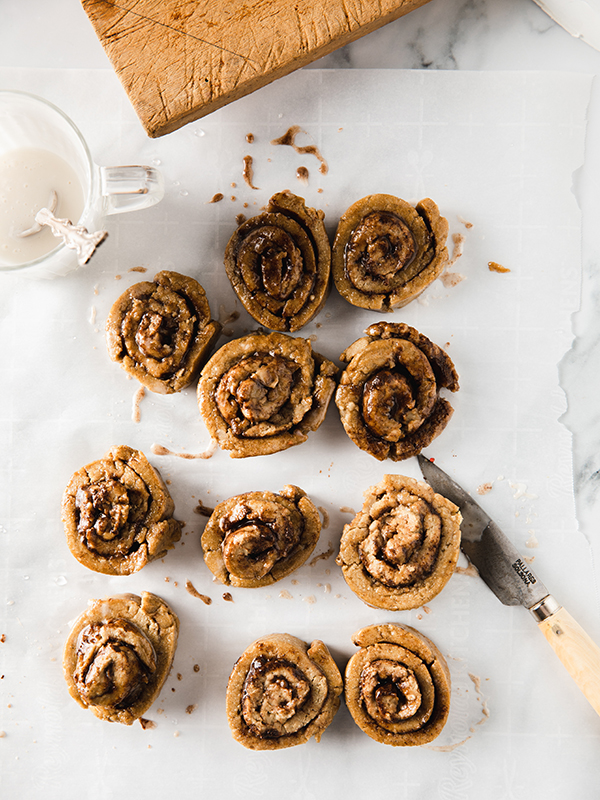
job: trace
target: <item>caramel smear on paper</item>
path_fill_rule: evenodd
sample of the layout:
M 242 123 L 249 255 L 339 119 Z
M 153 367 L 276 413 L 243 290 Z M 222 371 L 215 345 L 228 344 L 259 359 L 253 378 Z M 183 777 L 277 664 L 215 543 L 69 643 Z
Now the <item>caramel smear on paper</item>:
M 299 125 L 293 125 L 280 137 L 271 141 L 271 145 L 285 145 L 290 146 L 299 154 L 305 154 L 314 155 L 320 162 L 319 172 L 326 175 L 328 171 L 328 165 L 317 147 L 313 145 L 300 146 L 295 143 L 296 136 L 300 133 L 306 133 Z
M 145 396 L 145 388 L 142 386 L 140 386 L 135 393 L 133 398 L 132 413 L 132 419 L 134 423 L 140 423 L 141 418 L 140 405 L 141 401 Z
M 161 445 L 154 443 L 151 446 L 151 450 L 153 454 L 166 456 L 169 455 L 185 459 L 208 459 L 217 451 L 217 442 L 213 440 L 209 446 L 205 451 L 196 454 L 186 453 L 176 453 Z
M 206 595 L 198 592 L 190 580 L 187 580 L 185 585 L 186 591 L 194 597 L 202 600 L 206 605 L 210 605 L 212 603 L 212 599 Z

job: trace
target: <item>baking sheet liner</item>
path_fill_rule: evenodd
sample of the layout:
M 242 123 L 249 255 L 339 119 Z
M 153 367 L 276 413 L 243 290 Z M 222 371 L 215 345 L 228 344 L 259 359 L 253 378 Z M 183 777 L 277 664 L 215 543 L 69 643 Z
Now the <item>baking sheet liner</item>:
M 153 443 L 177 453 L 201 453 L 210 443 L 197 409 L 194 386 L 175 396 L 144 395 L 134 422 L 134 397 L 139 385 L 108 359 L 102 327 L 111 305 L 127 286 L 167 268 L 194 276 L 204 285 L 214 314 L 226 324 L 221 343 L 255 328 L 228 284 L 221 259 L 238 214 L 257 214 L 273 193 L 287 187 L 324 211 L 330 235 L 347 206 L 367 193 L 388 192 L 414 202 L 429 195 L 438 203 L 458 241 L 453 282 L 436 281 L 420 299 L 389 317 L 353 308 L 333 291 L 321 315 L 300 333 L 332 361 L 373 322 L 385 318 L 405 321 L 448 350 L 459 372 L 461 388 L 451 399 L 455 417 L 426 452 L 472 493 L 491 483 L 481 502 L 533 565 L 550 590 L 575 614 L 595 598 L 596 573 L 585 537 L 577 529 L 573 500 L 570 435 L 559 421 L 567 405 L 556 366 L 572 343 L 571 316 L 579 307 L 581 217 L 572 188 L 573 172 L 582 165 L 591 77 L 566 73 L 307 70 L 296 73 L 162 139 L 148 140 L 111 71 L 0 70 L 0 85 L 39 93 L 64 109 L 82 130 L 98 164 L 149 163 L 163 170 L 167 196 L 156 208 L 108 219 L 109 238 L 86 267 L 57 280 L 35 281 L 14 275 L 0 275 L 0 318 L 3 388 L 0 394 L 1 702 L 3 792 L 8 797 L 110 798 L 122 794 L 266 798 L 389 794 L 395 798 L 509 796 L 554 797 L 557 785 L 586 798 L 599 743 L 598 719 L 521 608 L 504 608 L 477 578 L 458 572 L 427 608 L 395 613 L 369 609 L 348 590 L 334 561 L 342 527 L 361 506 L 363 490 L 391 472 L 420 477 L 416 461 L 381 463 L 356 448 L 345 434 L 333 403 L 323 426 L 302 445 L 272 456 L 234 461 L 218 450 L 209 460 L 153 455 Z M 422 748 L 390 748 L 371 741 L 357 728 L 343 705 L 321 741 L 274 753 L 249 752 L 232 740 L 224 712 L 225 687 L 233 663 L 254 638 L 276 631 L 326 641 L 341 668 L 354 651 L 350 635 L 367 624 L 388 621 L 410 623 L 431 638 L 449 659 L 453 685 L 451 716 L 439 740 Z M 171 676 L 147 717 L 157 725 L 146 729 L 102 723 L 70 700 L 61 672 L 62 648 L 71 623 L 91 598 L 148 589 L 170 602 L 181 620 L 180 642 Z M 173 552 L 130 577 L 108 577 L 88 571 L 70 556 L 60 522 L 60 496 L 71 474 L 116 443 L 141 448 L 168 481 L 185 534 Z M 194 509 L 252 489 L 278 490 L 287 482 L 304 488 L 328 521 L 314 555 L 299 571 L 268 589 L 231 590 L 231 603 L 202 561 L 199 536 L 205 520 Z M 316 144 L 329 169 L 323 175 L 318 158 L 269 143 L 293 125 L 300 126 L 297 144 Z M 245 155 L 253 156 L 254 190 L 242 175 Z M 213 600 L 208 606 L 185 590 L 187 580 Z M 308 185 L 295 177 L 299 166 L 309 168 Z M 497 262 L 511 271 L 490 272 L 488 262 Z

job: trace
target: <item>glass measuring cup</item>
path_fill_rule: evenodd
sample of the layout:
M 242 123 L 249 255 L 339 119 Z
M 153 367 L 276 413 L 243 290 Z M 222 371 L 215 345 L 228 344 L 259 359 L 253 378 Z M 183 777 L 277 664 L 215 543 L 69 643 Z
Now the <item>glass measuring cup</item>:
M 29 276 L 52 277 L 65 274 L 78 266 L 76 253 L 46 227 L 37 232 L 30 232 L 36 213 L 43 207 L 49 208 L 56 217 L 68 219 L 76 225 L 84 227 L 91 233 L 100 229 L 106 215 L 147 208 L 159 202 L 164 194 L 162 175 L 155 168 L 141 165 L 109 167 L 97 166 L 80 131 L 64 112 L 44 99 L 28 93 L 10 90 L 0 90 L 0 271 L 21 271 Z

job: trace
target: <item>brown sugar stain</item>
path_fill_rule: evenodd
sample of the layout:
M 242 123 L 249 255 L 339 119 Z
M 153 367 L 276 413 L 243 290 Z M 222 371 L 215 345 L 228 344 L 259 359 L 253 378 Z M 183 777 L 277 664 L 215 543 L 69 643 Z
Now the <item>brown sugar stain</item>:
M 243 159 L 243 168 L 242 175 L 246 183 L 250 188 L 257 191 L 259 187 L 255 186 L 253 182 L 254 178 L 253 171 L 253 160 L 252 156 L 246 155 Z
M 299 125 L 291 125 L 288 129 L 282 136 L 272 140 L 270 145 L 283 145 L 292 147 L 298 154 L 302 154 L 314 155 L 320 163 L 319 170 L 320 174 L 327 174 L 328 170 L 328 165 L 318 148 L 314 145 L 310 145 L 300 146 L 295 143 L 296 136 L 300 133 L 305 133 Z

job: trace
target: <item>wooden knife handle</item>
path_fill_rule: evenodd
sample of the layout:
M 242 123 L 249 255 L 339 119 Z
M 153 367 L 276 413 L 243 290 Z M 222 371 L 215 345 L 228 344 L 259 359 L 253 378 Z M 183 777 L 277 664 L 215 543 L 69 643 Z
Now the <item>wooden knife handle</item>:
M 569 673 L 597 713 L 600 714 L 600 649 L 582 628 L 564 608 L 560 607 L 556 611 L 538 624 L 547 640 Z

